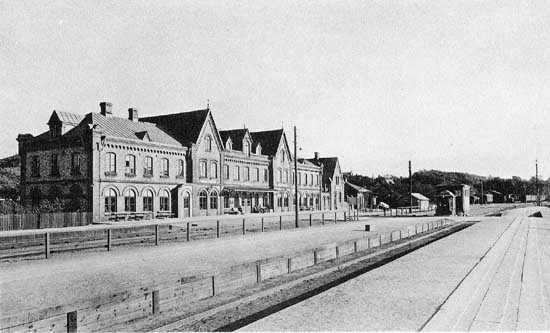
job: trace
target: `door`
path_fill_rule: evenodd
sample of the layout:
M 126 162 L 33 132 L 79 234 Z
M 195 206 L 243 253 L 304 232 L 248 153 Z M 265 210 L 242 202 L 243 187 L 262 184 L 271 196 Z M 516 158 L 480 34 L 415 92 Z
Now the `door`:
M 183 217 L 190 217 L 190 208 L 191 196 L 189 192 L 184 192 L 183 197 Z

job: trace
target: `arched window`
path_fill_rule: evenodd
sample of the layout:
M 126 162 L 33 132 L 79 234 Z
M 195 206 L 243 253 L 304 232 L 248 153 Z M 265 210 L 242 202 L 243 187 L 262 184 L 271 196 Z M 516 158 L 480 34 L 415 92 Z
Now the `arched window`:
M 160 192 L 159 201 L 159 207 L 161 211 L 170 211 L 170 195 L 168 191 L 167 190 L 163 190 Z
M 230 170 L 229 165 L 225 164 L 224 167 L 224 177 L 227 181 L 230 177 Z
M 135 212 L 136 210 L 136 195 L 135 191 L 131 189 L 127 189 L 124 193 L 124 195 L 125 211 L 130 212 Z
M 243 150 L 244 154 L 248 155 L 246 156 L 250 155 L 250 146 L 248 141 L 245 141 L 243 145 Z
M 285 160 L 285 152 L 283 149 L 281 152 L 281 162 L 284 162 Z
M 106 192 L 105 199 L 105 212 L 108 213 L 117 212 L 117 194 L 115 190 L 111 188 Z
M 250 168 L 247 166 L 245 166 L 244 169 L 244 181 L 249 181 L 250 179 Z
M 284 206 L 286 207 L 290 206 L 289 205 L 288 193 L 286 191 L 284 194 Z
M 185 173 L 185 165 L 183 160 L 182 159 L 178 159 L 180 160 L 177 160 L 177 174 L 176 176 L 180 177 L 184 177 Z
M 169 175 L 169 160 L 166 158 L 162 158 L 161 161 L 161 176 L 166 177 L 170 176 Z
M 234 180 L 240 180 L 240 168 L 237 164 L 234 168 Z
M 199 176 L 202 178 L 206 178 L 207 176 L 207 162 L 205 161 L 200 161 L 200 172 Z
M 144 176 L 152 176 L 153 174 L 153 158 L 149 156 L 147 156 L 145 157 Z
M 262 149 L 261 144 L 258 144 L 256 148 L 256 153 L 257 155 L 261 155 L 262 151 Z
M 217 209 L 218 207 L 218 193 L 214 191 L 210 193 L 210 209 Z
M 81 160 L 80 153 L 76 152 L 73 152 L 71 156 L 71 174 L 76 175 L 80 175 L 81 173 Z
M 133 155 L 126 155 L 125 164 L 125 174 L 128 175 L 132 176 L 135 175 L 135 156 Z
M 152 191 L 150 190 L 146 190 L 143 194 L 143 211 L 148 211 L 152 212 L 153 210 L 153 198 L 154 196 Z
M 105 168 L 106 172 L 113 173 L 117 172 L 116 171 L 116 154 L 111 152 L 110 152 L 106 154 Z
M 205 140 L 206 148 L 205 146 L 206 151 L 212 151 L 212 139 L 210 135 L 208 135 L 209 136 L 206 136 Z
M 210 169 L 210 177 L 213 178 L 218 178 L 218 166 L 216 162 L 211 162 Z
M 199 197 L 199 208 L 202 210 L 206 210 L 207 208 L 208 200 L 207 196 L 207 192 L 203 190 L 203 191 L 200 192 Z

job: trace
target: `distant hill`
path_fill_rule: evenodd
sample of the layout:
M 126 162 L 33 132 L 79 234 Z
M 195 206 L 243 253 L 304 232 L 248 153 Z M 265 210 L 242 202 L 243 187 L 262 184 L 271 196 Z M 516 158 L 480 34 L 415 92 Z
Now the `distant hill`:
M 0 198 L 6 198 L 15 199 L 19 196 L 18 189 L 20 181 L 20 160 L 19 155 L 15 155 L 0 159 Z

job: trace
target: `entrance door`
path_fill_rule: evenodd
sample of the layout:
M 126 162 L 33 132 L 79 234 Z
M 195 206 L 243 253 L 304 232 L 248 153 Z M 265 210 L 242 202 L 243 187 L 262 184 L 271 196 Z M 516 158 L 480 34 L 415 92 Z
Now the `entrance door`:
M 190 217 L 190 208 L 191 196 L 189 192 L 184 192 L 183 197 L 183 217 Z

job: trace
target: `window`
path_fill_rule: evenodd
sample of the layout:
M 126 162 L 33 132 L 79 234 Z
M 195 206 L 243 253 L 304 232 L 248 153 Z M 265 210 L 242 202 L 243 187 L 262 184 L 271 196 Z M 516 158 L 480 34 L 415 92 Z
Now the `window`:
M 310 181 L 309 185 L 312 186 L 313 186 L 313 174 L 311 174 L 310 177 Z
M 210 192 L 210 209 L 217 209 L 218 207 L 218 200 L 217 202 L 218 197 L 216 192 L 212 192 L 211 194 Z
M 293 186 L 295 183 L 295 171 L 293 171 L 292 174 L 292 180 L 291 181 Z
M 279 179 L 279 183 L 282 183 L 283 180 L 282 171 L 281 169 L 278 169 Z
M 285 162 L 285 151 L 283 151 L 285 150 L 281 151 L 281 162 Z
M 153 174 L 153 158 L 149 156 L 146 156 L 145 158 L 144 175 L 147 176 L 152 176 Z
M 110 213 L 117 212 L 117 195 L 115 190 L 111 188 L 107 192 L 105 198 L 105 211 L 106 213 Z
M 116 173 L 116 155 L 113 153 L 111 152 L 106 154 L 105 169 L 107 173 Z
M 298 174 L 298 185 L 301 185 L 302 183 L 302 175 L 300 171 Z
M 259 182 L 260 178 L 260 172 L 259 168 L 255 168 L 255 179 L 253 179 L 257 182 Z
M 178 161 L 177 159 L 177 177 L 184 177 L 185 173 L 185 165 L 183 160 L 179 159 Z
M 304 180 L 305 178 L 304 182 L 304 186 L 307 186 L 308 184 L 308 174 L 306 173 L 304 173 Z
M 200 161 L 200 175 L 199 173 L 200 178 L 206 178 L 207 176 L 207 162 L 205 161 Z
M 256 148 L 256 153 L 257 155 L 261 155 L 262 151 L 262 148 L 260 144 L 258 143 L 257 147 Z
M 50 175 L 55 177 L 58 176 L 59 176 L 58 159 L 58 155 L 56 154 L 52 154 L 51 156 Z
M 269 171 L 268 169 L 264 169 L 264 182 L 268 182 L 269 178 Z
M 160 193 L 159 201 L 160 211 L 169 211 L 170 209 L 170 201 L 169 203 L 170 196 L 168 191 L 166 190 L 162 190 Z
M 135 175 L 135 156 L 133 155 L 126 155 L 125 164 L 125 174 L 128 175 Z
M 130 189 L 129 189 L 124 192 L 124 195 L 125 211 L 130 212 L 135 212 L 136 210 L 136 194 L 134 190 Z
M 234 169 L 234 180 L 240 180 L 240 168 L 239 166 L 235 166 Z
M 223 199 L 224 203 L 224 208 L 230 208 L 229 206 L 230 202 L 229 201 L 229 197 L 227 196 L 222 197 L 225 199 Z
M 288 183 L 289 181 L 289 174 L 288 170 L 285 170 L 284 175 L 285 173 L 285 183 Z
M 168 177 L 169 175 L 169 160 L 166 158 L 162 158 L 161 161 L 161 177 Z
M 319 184 L 319 176 L 317 173 L 316 178 L 316 186 L 320 185 Z
M 33 188 L 30 192 L 31 199 L 31 203 L 32 207 L 36 207 L 40 205 L 40 203 L 42 195 L 40 190 L 36 188 Z
M 210 175 L 211 178 L 218 178 L 218 167 L 216 162 L 211 162 L 211 166 Z
M 288 193 L 285 192 L 284 197 L 284 206 L 287 207 L 289 206 L 289 202 Z
M 248 157 L 250 154 L 250 146 L 248 141 L 245 141 L 243 145 L 243 151 Z
M 282 207 L 282 198 L 281 194 L 277 194 L 277 205 L 278 207 Z
M 224 178 L 228 180 L 230 177 L 230 170 L 229 165 L 224 165 Z
M 209 135 L 207 136 L 206 137 L 206 142 L 205 140 L 206 146 L 206 151 L 212 151 L 212 139 L 210 135 Z
M 250 170 L 248 166 L 247 166 L 245 167 L 244 168 L 244 181 L 249 181 L 250 179 Z
M 39 156 L 32 156 L 31 162 L 30 167 L 31 165 L 31 176 L 35 177 L 39 177 L 40 175 L 40 161 Z
M 184 195 L 183 202 L 183 208 L 186 209 L 190 208 L 190 195 L 189 193 L 185 193 Z
M 81 160 L 80 153 L 79 153 L 76 152 L 71 155 L 71 173 L 74 175 L 80 175 L 81 173 Z
M 202 210 L 206 210 L 207 208 L 207 195 L 206 191 L 201 191 L 199 195 L 199 208 Z
M 226 143 L 226 148 L 227 150 L 231 150 L 233 149 L 231 140 L 229 138 L 228 141 Z
M 146 190 L 143 195 L 143 211 L 148 211 L 152 212 L 153 210 L 153 192 L 150 190 Z

